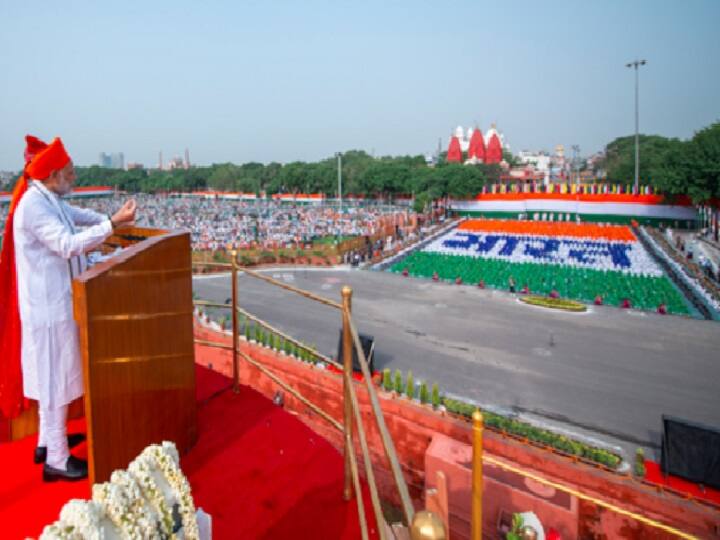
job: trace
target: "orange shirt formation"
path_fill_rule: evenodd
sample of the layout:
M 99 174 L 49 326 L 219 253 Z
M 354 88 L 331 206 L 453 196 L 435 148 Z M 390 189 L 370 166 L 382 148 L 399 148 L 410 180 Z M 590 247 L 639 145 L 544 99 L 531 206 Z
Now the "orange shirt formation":
M 518 221 L 476 219 L 466 221 L 459 225 L 459 230 L 477 233 L 500 233 L 533 236 L 567 237 L 626 242 L 635 242 L 636 238 L 630 228 L 626 226 L 604 225 L 586 223 Z

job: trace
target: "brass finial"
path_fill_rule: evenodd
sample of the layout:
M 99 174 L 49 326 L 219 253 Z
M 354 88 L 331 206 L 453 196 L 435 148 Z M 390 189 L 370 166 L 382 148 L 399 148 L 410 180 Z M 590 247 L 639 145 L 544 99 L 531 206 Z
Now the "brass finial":
M 420 511 L 415 514 L 410 527 L 410 535 L 412 540 L 445 540 L 446 536 L 446 531 L 443 522 L 433 513 L 429 511 Z

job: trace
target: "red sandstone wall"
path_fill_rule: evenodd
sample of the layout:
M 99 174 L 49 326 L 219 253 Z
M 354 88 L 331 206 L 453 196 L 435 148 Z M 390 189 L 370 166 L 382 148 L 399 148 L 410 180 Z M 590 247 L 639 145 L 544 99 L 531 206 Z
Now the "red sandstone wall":
M 704 538 L 715 538 L 716 528 L 720 528 L 720 513 L 704 505 L 653 489 L 627 476 L 609 473 L 486 430 L 483 444 L 486 452 L 581 491 Z M 423 506 L 423 490 L 425 486 L 425 456 L 434 435 L 439 433 L 461 443 L 470 444 L 471 431 L 469 423 L 446 414 L 440 414 L 429 408 L 380 391 L 381 405 L 413 498 L 418 508 Z M 242 341 L 241 350 L 261 362 L 307 398 L 337 419 L 342 421 L 342 384 L 340 376 L 314 367 L 270 350 Z M 671 537 L 580 500 L 578 507 L 578 522 L 577 537 L 569 533 L 569 538 L 667 538 Z M 384 498 L 397 501 L 396 491 L 370 409 L 365 386 L 356 385 L 357 392 L 379 488 Z M 297 413 L 301 419 L 338 448 L 342 448 L 342 434 L 285 391 L 285 408 Z M 230 351 L 196 345 L 196 361 L 229 375 L 233 372 Z M 240 381 L 270 397 L 278 390 L 278 386 L 257 369 L 240 359 Z M 212 341 L 232 342 L 229 337 L 196 326 L 196 338 Z M 496 516 L 486 515 L 486 525 L 496 520 Z M 512 508 L 511 511 L 523 511 L 528 508 Z M 492 489 L 489 482 L 485 490 Z

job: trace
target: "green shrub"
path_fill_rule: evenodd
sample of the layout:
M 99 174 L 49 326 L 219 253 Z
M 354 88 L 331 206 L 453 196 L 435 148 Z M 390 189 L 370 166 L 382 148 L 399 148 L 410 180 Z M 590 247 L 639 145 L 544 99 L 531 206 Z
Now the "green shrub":
M 403 390 L 403 386 L 402 375 L 400 371 L 396 369 L 394 373 L 394 389 L 396 393 L 401 394 L 402 394 Z
M 407 377 L 405 394 L 409 399 L 413 399 L 415 396 L 415 389 L 412 371 L 409 371 Z
M 247 342 L 248 341 L 249 342 L 251 338 L 251 327 L 249 322 L 250 321 L 246 322 L 244 329 L 244 334 Z
M 287 340 L 284 343 L 284 349 L 285 353 L 289 356 L 293 354 L 294 350 L 293 351 L 294 345 L 291 341 Z
M 440 398 L 438 385 L 437 383 L 433 383 L 432 387 L 432 391 L 431 402 L 433 406 L 433 407 L 437 409 L 440 405 Z
M 635 456 L 635 460 L 634 469 L 635 475 L 641 478 L 644 478 L 646 474 L 645 460 L 645 456 L 643 448 L 637 448 Z
M 419 398 L 421 403 L 425 404 L 428 402 L 429 396 L 428 390 L 426 382 L 423 381 L 420 386 Z
M 391 371 L 388 367 L 383 370 L 383 387 L 385 391 L 390 392 L 392 389 L 392 382 Z
M 262 342 L 262 335 L 263 333 L 261 327 L 257 324 L 256 323 L 254 327 L 255 341 L 259 344 L 263 343 Z

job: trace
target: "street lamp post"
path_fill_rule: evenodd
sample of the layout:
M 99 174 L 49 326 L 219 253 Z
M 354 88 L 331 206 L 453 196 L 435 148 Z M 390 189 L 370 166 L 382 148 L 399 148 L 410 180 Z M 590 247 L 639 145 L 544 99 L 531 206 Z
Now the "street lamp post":
M 579 185 L 580 181 L 579 176 L 579 165 L 578 160 L 580 148 L 579 145 L 576 144 L 571 146 L 573 153 L 573 161 L 572 166 L 575 170 L 575 185 Z
M 646 60 L 636 60 L 625 65 L 626 67 L 635 69 L 635 185 L 634 192 L 639 194 L 639 76 L 638 72 L 640 66 L 647 64 Z
M 338 183 L 338 190 L 339 208 L 339 212 L 342 213 L 342 165 L 341 158 L 342 154 L 340 152 L 336 152 L 337 161 Z

